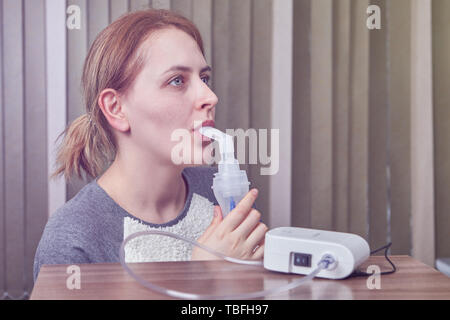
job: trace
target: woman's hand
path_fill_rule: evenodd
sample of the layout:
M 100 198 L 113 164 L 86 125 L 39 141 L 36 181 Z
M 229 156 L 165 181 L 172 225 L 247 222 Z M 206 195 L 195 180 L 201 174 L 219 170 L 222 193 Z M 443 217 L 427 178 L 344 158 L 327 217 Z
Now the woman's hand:
M 255 260 L 262 259 L 264 254 L 264 245 L 265 233 L 269 230 L 265 224 L 260 222 L 261 217 L 261 213 L 252 207 L 253 204 L 257 197 L 258 193 L 257 189 L 252 189 L 227 216 L 224 220 L 219 206 L 215 206 L 214 217 L 210 225 L 202 236 L 196 241 L 214 250 L 231 257 L 240 259 Z M 220 258 L 198 247 L 194 247 L 192 253 L 191 260 L 216 260 Z

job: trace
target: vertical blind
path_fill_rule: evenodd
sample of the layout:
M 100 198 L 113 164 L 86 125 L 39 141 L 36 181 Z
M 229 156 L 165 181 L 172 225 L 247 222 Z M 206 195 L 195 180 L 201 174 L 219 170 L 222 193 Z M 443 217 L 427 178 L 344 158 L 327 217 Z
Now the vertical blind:
M 434 176 L 441 176 L 441 171 L 434 170 L 434 134 L 439 127 L 435 127 L 432 119 L 433 111 L 444 106 L 432 105 L 442 93 L 432 96 L 432 72 L 449 62 L 432 63 L 432 26 L 431 7 L 444 9 L 442 2 L 400 0 L 396 1 L 315 0 L 294 0 L 294 53 L 293 136 L 292 213 L 293 225 L 330 229 L 358 234 L 366 238 L 373 249 L 392 240 L 392 254 L 409 254 L 433 266 L 435 255 L 449 255 L 443 240 L 438 243 L 442 250 L 435 251 L 435 220 L 443 235 L 448 228 L 448 212 L 440 211 L 435 215 L 434 204 L 447 201 L 434 197 Z M 366 27 L 369 4 L 380 6 L 381 28 L 372 30 Z M 433 35 L 439 34 L 449 27 L 440 25 L 439 30 L 433 29 Z M 449 40 L 440 38 L 445 44 Z M 441 156 L 437 161 L 445 161 Z M 441 234 L 437 228 L 437 238 Z

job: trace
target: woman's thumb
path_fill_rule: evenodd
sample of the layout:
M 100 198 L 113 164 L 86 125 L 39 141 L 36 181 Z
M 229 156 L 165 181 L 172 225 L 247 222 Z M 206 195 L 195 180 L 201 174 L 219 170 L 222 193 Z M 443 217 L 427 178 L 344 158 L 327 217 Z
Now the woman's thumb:
M 219 206 L 214 206 L 214 215 L 212 220 L 210 224 L 203 234 L 197 241 L 201 242 L 209 238 L 212 233 L 213 233 L 217 226 L 222 220 L 222 214 L 221 210 Z

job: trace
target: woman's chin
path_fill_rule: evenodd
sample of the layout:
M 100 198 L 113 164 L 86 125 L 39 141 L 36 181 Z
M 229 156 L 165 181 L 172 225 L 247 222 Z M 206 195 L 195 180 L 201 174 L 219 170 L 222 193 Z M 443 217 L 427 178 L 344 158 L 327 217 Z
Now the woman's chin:
M 201 166 L 210 165 L 212 164 L 214 160 L 212 154 L 212 141 L 205 141 L 200 144 L 196 144 L 192 147 L 194 147 L 192 155 L 192 160 L 190 165 L 188 166 Z

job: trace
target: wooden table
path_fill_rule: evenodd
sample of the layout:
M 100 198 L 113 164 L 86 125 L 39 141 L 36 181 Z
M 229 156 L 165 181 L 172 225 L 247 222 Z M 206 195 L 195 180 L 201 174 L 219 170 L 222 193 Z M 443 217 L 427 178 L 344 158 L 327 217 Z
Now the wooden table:
M 450 299 L 450 278 L 430 267 L 408 256 L 392 256 L 391 259 L 397 267 L 397 273 L 381 276 L 380 289 L 368 289 L 367 278 L 361 277 L 350 278 L 343 280 L 328 280 L 316 278 L 313 281 L 287 292 L 264 298 L 267 299 L 288 300 L 320 299 Z M 132 268 L 137 274 L 158 285 L 181 291 L 209 294 L 228 294 L 263 290 L 287 283 L 302 276 L 267 271 L 261 267 L 240 265 L 222 261 L 194 261 L 190 262 L 164 262 L 133 264 Z M 170 299 L 170 297 L 153 292 L 142 286 L 126 273 L 119 263 L 80 265 L 80 289 L 68 289 L 66 282 L 70 274 L 67 273 L 67 265 L 42 266 L 30 299 Z M 382 271 L 390 270 L 390 266 L 383 256 L 371 256 L 359 269 L 365 271 L 369 265 L 378 265 Z

